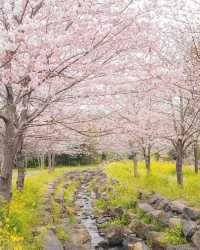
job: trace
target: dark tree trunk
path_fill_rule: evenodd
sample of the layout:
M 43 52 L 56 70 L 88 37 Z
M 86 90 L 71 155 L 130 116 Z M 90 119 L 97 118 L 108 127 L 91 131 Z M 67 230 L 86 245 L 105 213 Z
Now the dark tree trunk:
M 24 158 L 25 157 L 24 161 L 25 159 L 25 168 L 29 167 L 28 166 L 28 158 L 26 154 L 25 154 Z
M 55 153 L 52 153 L 52 170 L 56 169 L 55 168 Z
M 42 168 L 46 167 L 45 166 L 45 156 L 46 155 L 42 154 L 40 155 L 41 167 Z
M 177 145 L 176 148 L 177 157 L 176 160 L 176 168 L 177 180 L 177 184 L 181 186 L 183 186 L 183 169 L 182 171 L 183 165 L 183 147 L 181 139 L 178 139 Z
M 193 146 L 194 154 L 194 162 L 195 172 L 197 175 L 199 170 L 198 163 L 198 146 L 196 141 Z
M 23 151 L 23 135 L 19 135 L 18 137 L 17 144 L 17 150 L 15 160 L 15 164 L 18 170 L 18 173 L 16 185 L 18 190 L 21 191 L 24 189 L 25 175 L 26 170 L 25 165 L 25 159 L 22 149 Z
M 0 194 L 3 198 L 4 200 L 9 201 L 11 197 L 12 193 L 12 171 L 14 167 L 15 147 L 15 129 L 12 123 L 8 122 L 5 125 L 5 135 L 3 139 L 3 158 L 1 167 L 0 180 Z
M 136 153 L 133 157 L 133 167 L 134 173 L 134 177 L 138 177 L 139 176 L 138 171 L 138 162 Z
M 147 173 L 147 175 L 150 175 L 151 169 L 151 163 L 150 156 L 146 155 L 148 156 L 145 156 L 145 162 Z
M 151 171 L 151 148 L 152 147 L 148 146 L 147 151 L 144 156 L 145 160 L 145 164 L 147 172 L 147 175 L 150 175 Z
M 17 188 L 20 192 L 21 191 L 24 189 L 25 179 L 26 171 L 23 160 L 21 163 L 21 166 L 18 165 L 18 169 L 17 184 L 16 182 L 17 186 Z
M 21 191 L 24 189 L 25 177 L 26 172 L 25 163 L 24 157 L 22 152 L 18 152 L 16 157 L 17 157 L 16 163 L 18 170 L 17 183 L 16 181 L 17 188 L 20 192 Z

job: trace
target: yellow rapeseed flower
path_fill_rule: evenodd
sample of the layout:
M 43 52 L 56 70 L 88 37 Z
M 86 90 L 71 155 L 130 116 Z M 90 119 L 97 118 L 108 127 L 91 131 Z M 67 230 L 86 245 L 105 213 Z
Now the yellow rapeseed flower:
M 11 235 L 11 241 L 16 242 L 23 241 L 24 238 L 20 236 L 15 235 Z

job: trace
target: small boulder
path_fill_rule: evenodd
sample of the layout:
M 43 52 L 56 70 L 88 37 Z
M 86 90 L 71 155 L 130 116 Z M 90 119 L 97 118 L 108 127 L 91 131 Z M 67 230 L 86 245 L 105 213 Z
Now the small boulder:
M 167 245 L 166 250 L 196 250 L 198 249 L 190 244 L 183 244 L 185 245 L 172 246 L 168 246 Z
M 109 227 L 109 228 L 105 230 L 105 237 L 108 242 L 108 245 L 112 247 L 113 246 L 117 246 L 121 244 L 122 244 L 123 240 L 124 234 L 123 228 L 121 226 L 115 225 L 116 226 Z
M 170 210 L 175 213 L 180 214 L 182 214 L 186 206 L 182 201 L 177 201 L 179 200 L 175 201 L 172 201 L 169 206 L 170 206 Z
M 138 208 L 146 213 L 150 213 L 150 212 L 154 211 L 154 208 L 150 205 L 147 203 L 138 203 L 137 206 Z
M 167 199 L 163 197 L 161 198 L 159 198 L 154 205 L 154 207 L 156 207 L 158 209 L 162 209 L 166 211 L 169 211 L 169 207 L 170 201 Z
M 158 194 L 154 194 L 149 200 L 149 204 L 154 205 L 160 202 L 163 198 L 163 197 Z
M 97 219 L 96 221 L 98 225 L 101 225 L 108 222 L 110 219 L 111 221 L 111 217 L 107 215 L 103 216 L 102 216 L 98 218 Z
M 187 240 L 191 240 L 191 238 L 194 234 L 197 229 L 197 224 L 193 221 L 184 220 L 183 219 L 182 224 L 183 233 Z
M 99 249 L 107 249 L 109 246 L 109 244 L 108 240 L 103 240 L 99 242 L 96 248 Z
M 163 211 L 159 213 L 157 219 L 162 226 L 168 226 L 169 225 L 168 222 L 169 224 L 169 219 L 171 215 L 170 214 Z M 160 211 L 162 210 L 157 210 Z
M 187 207 L 185 207 L 183 211 L 183 214 L 186 219 L 196 220 L 200 218 L 200 210 L 195 208 Z
M 160 218 L 164 218 L 165 214 L 165 212 L 161 210 L 157 210 L 155 209 L 147 213 L 152 219 L 159 220 Z
M 142 241 L 142 240 L 136 237 L 136 235 L 132 234 L 133 235 L 128 235 L 123 241 L 123 247 L 127 250 L 128 248 L 128 250 L 130 249 L 131 250 L 135 244 Z
M 196 231 L 192 237 L 192 239 L 191 239 L 193 243 L 197 248 L 200 247 L 200 230 L 199 230 L 197 231 Z
M 143 242 L 136 242 L 138 243 L 131 244 L 128 249 L 129 250 L 149 250 L 149 247 Z

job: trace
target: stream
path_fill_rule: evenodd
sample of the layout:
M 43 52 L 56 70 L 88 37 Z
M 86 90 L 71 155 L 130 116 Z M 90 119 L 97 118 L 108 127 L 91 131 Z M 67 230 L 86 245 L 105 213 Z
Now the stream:
M 89 193 L 87 184 L 82 184 L 79 192 L 77 196 L 76 203 L 81 208 L 80 221 L 82 225 L 86 228 L 90 236 L 91 241 L 91 245 L 92 249 L 101 250 L 124 250 L 126 249 L 122 246 L 118 247 L 109 247 L 111 248 L 105 247 L 100 247 L 98 244 L 106 240 L 99 234 L 99 233 L 96 220 L 93 214 L 92 207 L 92 200 L 90 192 Z

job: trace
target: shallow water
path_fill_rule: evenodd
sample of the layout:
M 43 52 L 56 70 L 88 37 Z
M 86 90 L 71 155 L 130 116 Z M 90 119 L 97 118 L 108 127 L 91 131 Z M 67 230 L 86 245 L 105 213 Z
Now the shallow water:
M 82 187 L 76 202 L 80 205 L 82 209 L 81 220 L 81 224 L 84 225 L 88 232 L 89 232 L 91 240 L 91 247 L 98 250 L 104 250 L 103 248 L 99 248 L 97 245 L 105 239 L 99 234 L 97 226 L 96 220 L 93 215 L 92 208 L 92 201 L 90 193 L 87 192 L 87 188 L 86 186 L 82 186 Z M 113 247 L 108 249 L 105 250 L 125 250 L 124 247 Z

